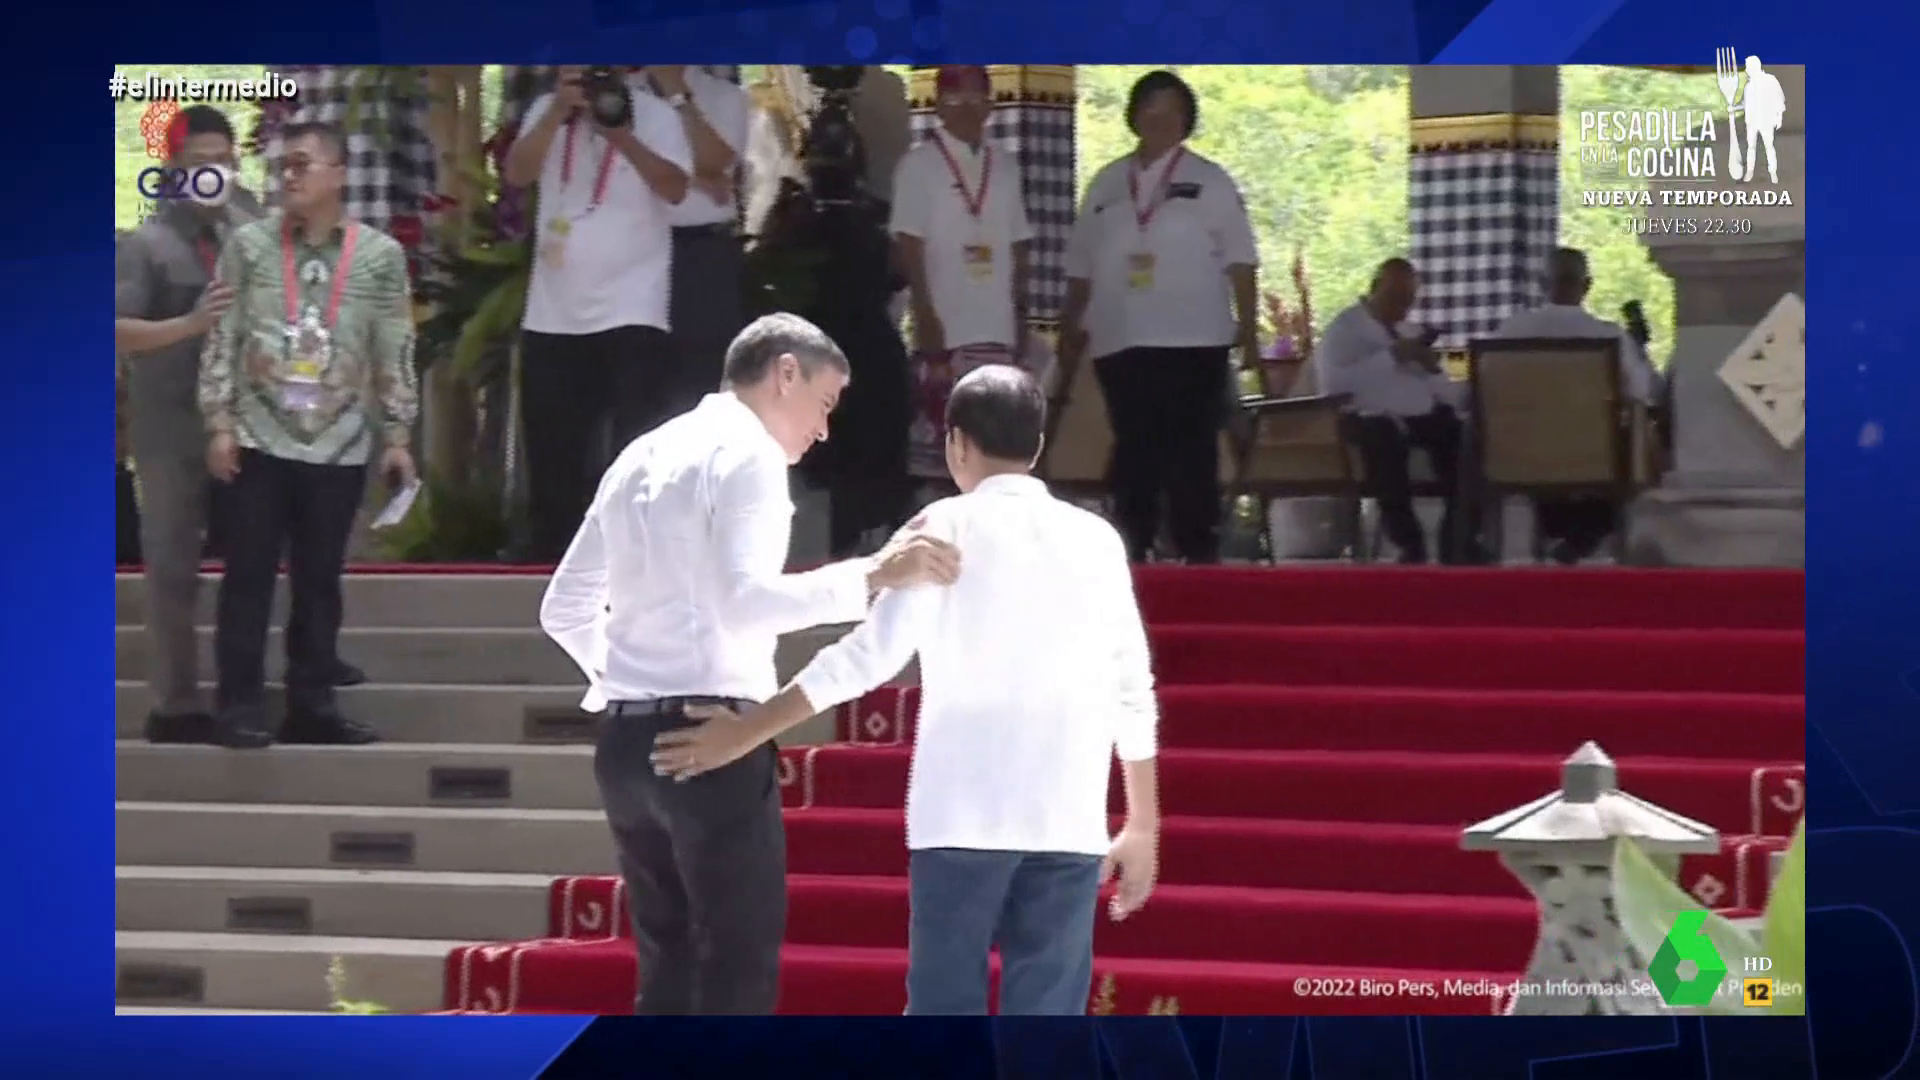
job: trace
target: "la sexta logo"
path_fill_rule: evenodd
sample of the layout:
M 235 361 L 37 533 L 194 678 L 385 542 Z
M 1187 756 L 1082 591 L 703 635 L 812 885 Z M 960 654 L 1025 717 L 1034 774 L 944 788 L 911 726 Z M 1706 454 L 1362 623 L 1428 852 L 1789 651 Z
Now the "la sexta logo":
M 229 180 L 226 170 L 217 166 L 207 165 L 198 167 L 154 166 L 142 169 L 137 178 L 137 190 L 142 197 L 155 200 L 189 200 L 205 203 L 217 203 L 225 197 Z

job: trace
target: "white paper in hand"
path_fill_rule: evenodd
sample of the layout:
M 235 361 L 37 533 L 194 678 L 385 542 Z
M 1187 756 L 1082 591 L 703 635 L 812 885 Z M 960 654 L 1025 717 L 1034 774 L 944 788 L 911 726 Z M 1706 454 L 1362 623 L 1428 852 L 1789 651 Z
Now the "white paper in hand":
M 395 526 L 405 519 L 419 495 L 422 485 L 418 478 L 409 481 L 395 494 L 387 505 L 372 522 L 370 527 L 375 530 L 384 530 Z

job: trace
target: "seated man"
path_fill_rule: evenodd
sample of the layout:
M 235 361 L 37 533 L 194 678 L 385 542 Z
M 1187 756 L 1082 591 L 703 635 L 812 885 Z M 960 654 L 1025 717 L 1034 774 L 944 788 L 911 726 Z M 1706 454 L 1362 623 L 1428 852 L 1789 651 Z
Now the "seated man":
M 1452 564 L 1482 562 L 1472 504 L 1463 498 L 1458 474 L 1464 426 L 1454 404 L 1458 394 L 1441 369 L 1432 345 L 1437 335 L 1402 326 L 1417 297 L 1418 279 L 1412 263 L 1396 256 L 1380 264 L 1367 295 L 1333 319 L 1313 353 L 1313 378 L 1321 393 L 1350 395 L 1346 433 L 1362 458 L 1368 494 L 1379 503 L 1382 529 L 1398 549 L 1401 563 L 1416 564 L 1428 561 L 1427 537 L 1413 511 L 1409 459 L 1412 447 L 1424 449 L 1445 492 L 1446 509 L 1439 537 L 1440 562 Z
M 1572 248 L 1557 248 L 1550 257 L 1547 272 L 1547 304 L 1513 314 L 1500 328 L 1497 336 L 1511 338 L 1617 338 L 1622 390 L 1628 397 L 1650 408 L 1662 397 L 1662 378 L 1653 368 L 1639 342 L 1620 325 L 1592 315 L 1582 307 L 1592 283 L 1586 253 Z M 1550 540 L 1549 556 L 1562 565 L 1573 565 L 1593 555 L 1608 536 L 1619 527 L 1619 507 L 1607 496 L 1540 498 L 1534 502 L 1541 532 Z

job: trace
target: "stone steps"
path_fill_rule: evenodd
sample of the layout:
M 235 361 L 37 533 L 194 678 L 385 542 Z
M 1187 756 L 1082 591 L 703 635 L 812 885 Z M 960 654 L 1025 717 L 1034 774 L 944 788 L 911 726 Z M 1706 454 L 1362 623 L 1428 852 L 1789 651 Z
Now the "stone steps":
M 362 668 L 372 684 L 491 685 L 526 687 L 581 685 L 584 681 L 572 660 L 536 627 L 471 629 L 371 627 L 354 625 L 340 631 L 339 655 Z M 149 641 L 144 626 L 116 625 L 115 680 L 143 681 L 149 666 Z M 775 664 L 783 677 L 794 673 L 819 648 L 845 634 L 848 626 L 805 630 L 781 638 Z M 266 660 L 269 679 L 280 679 L 285 671 L 284 631 L 276 626 L 269 631 Z M 200 671 L 214 672 L 214 629 L 197 628 Z
M 373 684 L 341 689 L 338 693 L 342 711 L 371 725 L 388 741 L 411 743 L 447 743 L 510 744 L 591 741 L 596 718 L 577 709 L 584 690 L 576 685 L 506 687 L 481 684 Z M 115 683 L 115 730 L 117 740 L 139 739 L 152 701 L 144 681 L 120 680 Z M 275 716 L 283 714 L 283 687 L 269 686 L 269 708 Z M 210 682 L 202 687 L 204 699 L 212 701 L 214 688 Z
M 235 752 L 218 747 L 127 742 L 116 745 L 115 797 L 122 801 L 462 807 L 509 807 L 598 810 L 600 805 L 592 767 L 593 748 L 585 745 L 522 745 L 382 743 L 369 746 L 276 746 L 260 751 Z
M 345 972 L 344 998 L 373 1001 L 393 1012 L 427 1012 L 439 1009 L 444 999 L 444 971 L 448 951 L 469 942 L 436 938 L 420 939 L 116 930 L 116 1006 L 330 1012 L 333 998 L 328 983 L 329 966 L 338 957 Z
M 508 940 L 539 933 L 546 927 L 549 875 L 338 869 L 165 866 L 116 866 L 116 928 L 191 933 L 306 934 L 354 938 L 455 938 L 477 940 Z
M 604 874 L 616 872 L 613 848 L 602 813 L 589 809 L 470 808 L 122 801 L 115 803 L 117 866 L 204 866 L 295 869 L 365 869 L 479 873 Z M 535 922 L 525 933 L 537 934 L 544 923 Z

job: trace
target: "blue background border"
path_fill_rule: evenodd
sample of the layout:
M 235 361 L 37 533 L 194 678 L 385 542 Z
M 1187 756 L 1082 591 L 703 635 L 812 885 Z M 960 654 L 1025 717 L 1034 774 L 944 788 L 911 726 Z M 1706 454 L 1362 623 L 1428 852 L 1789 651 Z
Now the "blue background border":
M 1474 1080 L 1505 1078 L 1911 1076 L 1920 997 L 1908 932 L 1920 927 L 1920 630 L 1920 587 L 1910 550 L 1920 533 L 1920 372 L 1909 341 L 1915 230 L 1909 182 L 1920 162 L 1905 117 L 1912 91 L 1895 85 L 1916 20 L 1912 4 L 1614 0 L 1359 0 L 1283 6 L 1246 0 L 854 1 L 749 7 L 693 0 L 467 0 L 462 4 L 361 0 L 276 6 L 209 0 L 194 8 L 37 7 L 17 24 L 9 246 L 0 297 L 9 329 L 4 438 L 17 463 L 0 567 L 11 612 L 0 646 L 13 708 L 4 784 L 11 886 L 0 890 L 0 920 L 11 946 L 1 1019 L 12 1065 L 27 1072 L 135 1068 L 150 1074 L 529 1076 L 555 1057 L 553 1075 L 941 1077 L 984 1076 Z M 111 203 L 105 80 L 112 63 L 190 59 L 292 62 L 534 62 L 567 59 L 806 62 L 1695 62 L 1723 44 L 1811 67 L 1808 289 L 1811 301 L 1809 568 L 1810 978 L 1819 989 L 1809 1020 L 1640 1021 L 1120 1018 L 1036 1022 L 848 1020 L 684 1021 L 441 1018 L 190 1020 L 112 1018 L 110 593 L 108 230 L 98 223 Z

